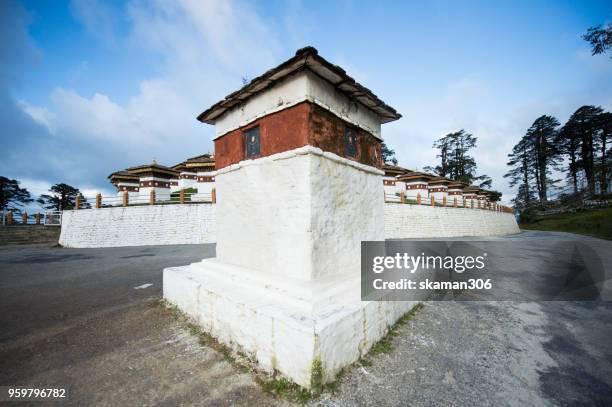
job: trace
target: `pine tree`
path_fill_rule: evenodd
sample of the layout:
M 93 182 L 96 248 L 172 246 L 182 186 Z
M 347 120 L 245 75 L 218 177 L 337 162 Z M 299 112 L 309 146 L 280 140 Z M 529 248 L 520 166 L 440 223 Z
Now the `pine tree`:
M 612 113 L 608 112 L 603 112 L 598 119 L 599 129 L 598 133 L 599 155 L 597 167 L 596 169 L 599 174 L 599 182 L 602 195 L 608 193 L 608 175 L 610 171 L 610 158 L 609 160 L 610 152 L 610 144 L 609 142 L 612 138 Z
M 387 146 L 385 142 L 382 142 L 382 157 L 383 163 L 388 163 L 393 165 L 397 165 L 398 161 L 395 156 L 395 151 Z
M 568 166 L 564 169 L 570 179 L 573 186 L 573 190 L 574 194 L 577 194 L 579 190 L 578 185 L 579 174 L 581 166 L 579 155 L 580 141 L 579 135 L 575 128 L 573 128 L 573 124 L 568 122 L 560 130 L 557 135 L 557 138 L 555 142 L 560 155 L 568 157 Z
M 512 151 L 508 156 L 509 160 L 507 164 L 511 169 L 503 176 L 510 179 L 509 183 L 510 187 L 519 186 L 516 197 L 513 201 L 517 210 L 522 210 L 531 206 L 535 198 L 532 191 L 531 184 L 534 176 L 533 163 L 529 139 L 524 135 L 519 142 L 514 146 Z
M 592 27 L 587 30 L 587 33 L 582 36 L 583 39 L 591 44 L 592 51 L 592 55 L 602 54 L 611 49 L 612 49 L 612 24 L 607 24 L 605 27 L 599 26 Z
M 425 171 L 431 172 L 443 177 L 447 177 L 449 174 L 448 158 L 450 146 L 450 139 L 451 133 L 439 139 L 434 141 L 433 148 L 438 149 L 440 153 L 435 157 L 440 159 L 440 164 L 433 167 L 429 166 L 424 167 Z
M 52 194 L 44 194 L 36 201 L 47 209 L 53 209 L 58 211 L 74 209 L 76 202 L 76 197 L 80 195 L 80 204 L 79 208 L 90 208 L 91 206 L 78 189 L 64 183 L 60 183 L 52 186 L 49 190 Z
M 440 151 L 436 158 L 440 158 L 440 164 L 434 167 L 426 167 L 426 170 L 432 171 L 438 175 L 469 184 L 478 181 L 481 188 L 490 188 L 492 182 L 491 178 L 486 175 L 476 175 L 477 167 L 475 159 L 469 153 L 470 150 L 476 147 L 477 138 L 461 129 L 460 131 L 448 134 L 434 142 L 433 147 Z
M 19 186 L 20 182 L 14 179 L 10 179 L 0 175 L 0 210 L 4 212 L 6 210 L 12 210 L 19 213 L 24 206 L 32 201 L 30 193 L 26 189 Z
M 558 167 L 558 150 L 555 143 L 557 136 L 557 129 L 560 123 L 557 119 L 551 116 L 543 115 L 536 119 L 530 128 L 527 130 L 526 137 L 534 167 L 536 184 L 540 202 L 546 202 L 548 194 L 548 185 L 551 183 L 549 177 L 551 173 L 551 169 Z
M 570 138 L 576 138 L 580 144 L 578 150 L 580 161 L 578 167 L 583 170 L 587 181 L 588 192 L 592 195 L 595 191 L 595 153 L 598 141 L 597 138 L 598 133 L 601 129 L 600 116 L 604 111 L 600 107 L 588 105 L 581 107 L 573 113 L 563 128 L 571 134 Z

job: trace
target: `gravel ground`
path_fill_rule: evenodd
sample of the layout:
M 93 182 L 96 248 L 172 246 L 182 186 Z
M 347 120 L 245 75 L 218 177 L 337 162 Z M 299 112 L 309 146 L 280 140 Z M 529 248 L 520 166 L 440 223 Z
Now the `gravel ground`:
M 285 405 L 290 403 L 269 397 L 255 382 L 252 375 L 232 366 L 215 350 L 202 346 L 169 315 L 148 304 L 161 295 L 161 271 L 164 267 L 182 265 L 214 255 L 214 245 L 89 249 L 60 249 L 38 246 L 0 247 L 0 385 L 65 385 L 70 389 L 69 405 Z M 428 302 L 393 340 L 392 352 L 369 357 L 370 364 L 350 369 L 339 381 L 335 391 L 324 395 L 308 404 L 329 406 L 442 405 L 612 405 L 612 302 Z M 547 241 L 557 239 L 576 239 L 588 241 L 602 253 L 607 272 L 612 262 L 612 242 L 554 233 L 528 232 L 504 239 L 519 239 L 533 248 L 546 247 Z
M 427 304 L 411 322 L 401 328 L 401 334 L 394 339 L 393 352 L 371 358 L 372 366 L 355 368 L 341 379 L 339 389 L 335 394 L 324 394 L 322 400 L 311 404 L 337 406 L 394 406 L 398 405 L 425 406 L 480 406 L 612 405 L 612 342 L 609 338 L 612 333 L 612 306 L 608 303 L 602 303 L 594 307 L 579 303 L 556 302 L 538 303 L 439 302 Z

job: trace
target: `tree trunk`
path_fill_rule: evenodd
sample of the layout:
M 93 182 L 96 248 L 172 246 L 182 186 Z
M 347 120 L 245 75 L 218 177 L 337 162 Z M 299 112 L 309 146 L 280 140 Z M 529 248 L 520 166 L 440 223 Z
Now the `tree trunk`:
M 583 134 L 582 141 L 582 146 L 581 151 L 583 166 L 587 180 L 587 186 L 590 194 L 594 194 L 595 188 L 595 184 L 593 154 L 593 137 L 591 131 L 588 131 Z
M 529 172 L 528 162 L 526 154 L 524 154 L 523 159 L 523 170 L 524 180 L 525 194 L 526 194 L 525 198 L 526 206 L 528 207 L 530 206 L 530 202 L 529 181 Z
M 601 194 L 603 195 L 607 194 L 608 185 L 607 176 L 606 147 L 607 149 L 606 143 L 608 134 L 605 128 L 602 132 L 602 138 L 601 142 L 602 146 L 601 151 L 601 163 L 600 180 Z
M 540 201 L 542 200 L 542 190 L 540 182 L 540 177 L 539 164 L 536 159 L 535 170 L 536 188 L 537 190 L 539 202 Z
M 538 155 L 539 153 L 538 162 L 539 166 L 540 188 L 540 202 L 547 202 L 547 190 L 546 167 L 546 142 L 543 137 L 539 144 Z

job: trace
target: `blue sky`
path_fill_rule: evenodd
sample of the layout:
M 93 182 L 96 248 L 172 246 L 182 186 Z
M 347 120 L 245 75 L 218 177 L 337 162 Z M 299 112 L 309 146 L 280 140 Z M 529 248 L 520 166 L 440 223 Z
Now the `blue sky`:
M 475 154 L 480 172 L 494 177 L 493 187 L 503 192 L 505 202 L 514 195 L 503 178 L 507 154 L 533 121 L 542 114 L 554 115 L 562 122 L 582 104 L 596 104 L 612 111 L 612 60 L 607 56 L 591 56 L 588 46 L 580 37 L 588 27 L 612 21 L 612 4 L 608 1 L 539 2 L 535 1 L 330 2 L 272 1 L 259 2 L 182 0 L 170 1 L 76 1 L 0 1 L 0 174 L 18 179 L 36 195 L 55 182 L 67 182 L 89 193 L 114 193 L 106 178 L 111 171 L 156 160 L 168 166 L 212 149 L 213 128 L 195 121 L 197 114 L 241 85 L 243 77 L 252 78 L 293 55 L 301 46 L 314 45 L 325 58 L 344 67 L 349 73 L 403 114 L 402 120 L 383 126 L 383 135 L 403 166 L 419 169 L 436 162 L 433 140 L 462 127 L 480 139 Z

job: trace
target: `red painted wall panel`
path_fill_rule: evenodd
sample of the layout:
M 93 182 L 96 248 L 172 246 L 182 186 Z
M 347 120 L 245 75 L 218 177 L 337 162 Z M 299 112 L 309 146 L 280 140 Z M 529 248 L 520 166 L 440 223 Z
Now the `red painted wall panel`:
M 217 170 L 244 160 L 246 152 L 244 137 L 244 131 L 256 126 L 260 126 L 260 153 L 259 157 L 263 157 L 304 146 L 311 145 L 344 157 L 344 130 L 348 123 L 322 108 L 309 102 L 303 102 L 289 108 L 270 114 L 236 130 L 230 132 L 215 140 L 215 165 Z M 355 128 L 358 135 L 356 157 L 345 157 L 362 163 L 380 168 L 382 166 L 380 141 L 365 131 Z

